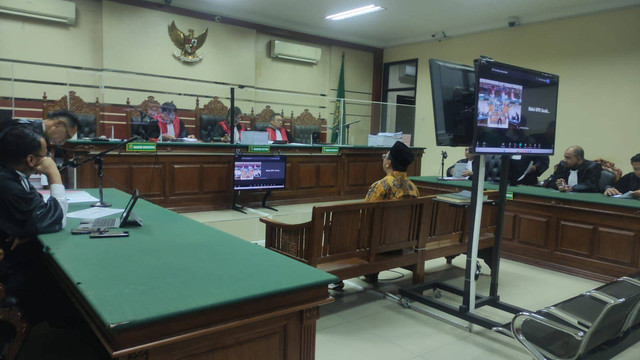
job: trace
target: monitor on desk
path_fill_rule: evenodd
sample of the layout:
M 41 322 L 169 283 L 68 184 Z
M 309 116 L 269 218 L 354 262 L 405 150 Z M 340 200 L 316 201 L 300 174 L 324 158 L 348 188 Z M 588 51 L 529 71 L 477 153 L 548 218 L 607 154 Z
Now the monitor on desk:
M 279 155 L 254 155 L 248 154 L 246 155 L 237 155 L 234 159 L 234 190 L 264 190 L 281 189 L 285 188 L 286 162 L 285 156 Z
M 477 154 L 508 154 L 553 155 L 554 151 L 559 76 L 502 63 L 486 58 L 476 60 L 476 110 L 474 128 L 473 152 Z

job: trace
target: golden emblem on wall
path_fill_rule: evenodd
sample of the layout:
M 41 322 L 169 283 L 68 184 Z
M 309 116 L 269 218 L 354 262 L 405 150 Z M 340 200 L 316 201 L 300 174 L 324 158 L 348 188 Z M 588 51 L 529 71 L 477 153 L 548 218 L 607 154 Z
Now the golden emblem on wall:
M 178 60 L 187 63 L 195 63 L 201 61 L 204 56 L 196 54 L 196 50 L 202 47 L 207 37 L 208 27 L 203 33 L 196 37 L 194 35 L 194 29 L 188 29 L 188 34 L 186 34 L 177 28 L 174 21 L 172 21 L 168 28 L 169 35 L 173 43 L 181 51 L 176 51 L 173 55 Z

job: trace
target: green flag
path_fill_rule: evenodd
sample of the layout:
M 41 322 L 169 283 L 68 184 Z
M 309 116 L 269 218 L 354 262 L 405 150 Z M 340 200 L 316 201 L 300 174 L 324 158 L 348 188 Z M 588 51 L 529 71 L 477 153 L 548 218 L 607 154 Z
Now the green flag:
M 342 61 L 336 98 L 332 133 L 332 137 L 331 142 L 336 143 L 339 138 L 339 127 L 344 124 L 345 114 L 344 97 L 345 99 L 344 72 L 344 54 L 342 54 Z M 345 138 L 345 134 L 344 129 L 341 129 L 342 135 L 342 141 L 344 144 Z

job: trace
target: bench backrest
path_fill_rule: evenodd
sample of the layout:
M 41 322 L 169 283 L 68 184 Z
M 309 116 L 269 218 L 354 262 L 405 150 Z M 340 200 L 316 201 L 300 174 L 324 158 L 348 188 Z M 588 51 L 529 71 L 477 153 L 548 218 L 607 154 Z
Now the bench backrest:
M 373 261 L 377 254 L 417 247 L 421 239 L 425 241 L 428 236 L 431 223 L 433 196 L 408 199 L 377 202 L 360 202 L 336 205 L 314 207 L 311 222 L 312 226 L 311 235 L 314 247 L 310 251 L 310 265 L 314 266 L 319 263 L 355 257 L 367 261 Z

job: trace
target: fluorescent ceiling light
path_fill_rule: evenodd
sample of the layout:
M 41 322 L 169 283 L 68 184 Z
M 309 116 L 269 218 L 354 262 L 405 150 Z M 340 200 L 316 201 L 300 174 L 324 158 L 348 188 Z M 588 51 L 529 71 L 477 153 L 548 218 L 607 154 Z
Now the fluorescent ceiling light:
M 380 11 L 386 9 L 379 6 L 371 4 L 371 5 L 366 6 L 350 10 L 335 14 L 331 15 L 325 17 L 325 19 L 334 20 L 340 20 L 365 14 Z

